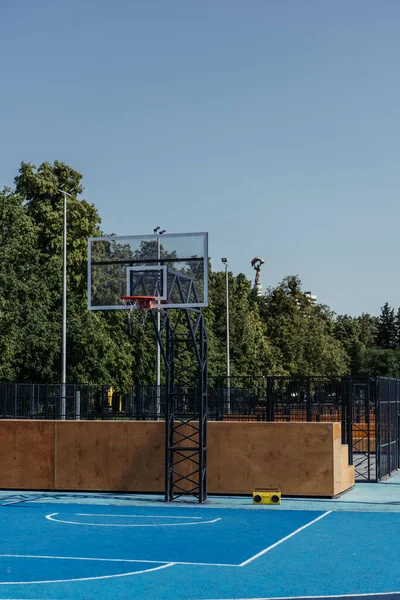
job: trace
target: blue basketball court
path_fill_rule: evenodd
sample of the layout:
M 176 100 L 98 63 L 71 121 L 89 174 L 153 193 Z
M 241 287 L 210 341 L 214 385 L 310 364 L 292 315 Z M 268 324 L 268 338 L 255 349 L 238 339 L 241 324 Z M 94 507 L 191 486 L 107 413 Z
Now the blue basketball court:
M 178 502 L 167 505 L 159 497 L 99 494 L 68 494 L 0 492 L 0 600 L 81 600 L 116 599 L 203 600 L 320 597 L 395 597 L 400 591 L 400 503 L 397 499 L 400 483 L 396 477 L 383 484 L 358 485 L 338 500 L 315 500 L 283 499 L 280 506 L 253 506 L 251 498 L 211 498 L 205 506 L 190 502 Z

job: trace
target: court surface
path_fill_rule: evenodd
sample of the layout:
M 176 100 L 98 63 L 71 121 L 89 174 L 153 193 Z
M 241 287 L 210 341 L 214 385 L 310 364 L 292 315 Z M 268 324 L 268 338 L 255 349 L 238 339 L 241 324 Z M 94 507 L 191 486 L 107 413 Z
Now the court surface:
M 0 600 L 96 600 L 100 599 L 183 600 L 209 600 L 319 597 L 388 598 L 400 597 L 400 475 L 382 484 L 360 484 L 337 500 L 283 499 L 280 506 L 253 506 L 251 498 L 211 498 L 204 506 L 190 501 L 165 504 L 160 497 L 99 494 L 0 492 Z

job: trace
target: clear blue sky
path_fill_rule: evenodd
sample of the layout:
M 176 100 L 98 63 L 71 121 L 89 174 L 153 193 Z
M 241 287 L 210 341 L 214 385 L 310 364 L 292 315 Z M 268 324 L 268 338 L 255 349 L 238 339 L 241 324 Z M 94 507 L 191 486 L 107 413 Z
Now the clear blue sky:
M 98 207 L 106 233 L 131 234 L 149 233 L 158 224 L 170 232 L 209 231 L 212 268 L 221 269 L 220 257 L 228 257 L 231 270 L 254 278 L 250 260 L 257 255 L 266 259 L 261 278 L 264 287 L 276 285 L 285 275 L 299 274 L 305 288 L 337 312 L 357 315 L 367 311 L 377 315 L 385 301 L 400 307 L 400 282 L 398 274 L 400 212 L 399 196 L 400 184 L 400 0 L 40 0 L 1 0 L 0 5 L 0 84 L 0 185 L 11 185 L 21 162 L 64 161 L 84 174 L 85 197 Z

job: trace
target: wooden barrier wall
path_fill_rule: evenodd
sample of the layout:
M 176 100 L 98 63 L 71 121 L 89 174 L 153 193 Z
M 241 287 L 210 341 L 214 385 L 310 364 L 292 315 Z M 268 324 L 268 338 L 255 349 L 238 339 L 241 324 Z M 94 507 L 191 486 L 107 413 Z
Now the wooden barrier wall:
M 164 492 L 164 422 L 106 421 L 36 421 L 0 420 L 0 488 L 9 489 L 144 492 Z M 341 445 L 341 427 L 339 423 L 275 423 L 209 422 L 208 427 L 208 493 L 231 494 L 251 494 L 255 487 L 279 487 L 284 495 L 333 497 L 354 485 L 354 468 L 347 465 L 347 446 Z

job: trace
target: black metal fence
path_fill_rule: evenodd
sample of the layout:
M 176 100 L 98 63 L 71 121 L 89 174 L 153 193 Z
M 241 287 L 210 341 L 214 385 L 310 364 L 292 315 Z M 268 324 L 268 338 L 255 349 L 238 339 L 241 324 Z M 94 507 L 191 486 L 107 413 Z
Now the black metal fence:
M 0 383 L 0 418 L 7 419 L 77 419 L 102 419 L 133 418 L 133 410 L 130 404 L 134 397 L 129 394 L 123 397 L 116 394 L 112 386 L 81 384 L 68 384 L 64 386 L 57 384 L 9 383 Z
M 355 466 L 357 481 L 378 481 L 399 468 L 400 404 L 400 380 L 386 378 L 324 377 L 231 377 L 228 385 L 223 377 L 209 380 L 208 415 L 209 420 L 274 421 L 342 422 L 342 442 L 348 444 L 349 454 L 349 463 Z M 135 385 L 122 393 L 115 387 L 108 385 L 68 384 L 64 387 L 58 384 L 0 383 L 0 419 L 97 419 L 164 420 L 165 387 Z M 196 414 L 196 407 L 199 401 L 198 391 L 194 386 L 177 389 L 175 414 L 183 417 Z
M 376 448 L 377 480 L 381 479 L 399 468 L 399 462 L 400 442 L 399 438 L 400 430 L 399 426 L 400 412 L 400 380 L 380 377 L 377 381 L 377 395 L 380 401 L 377 403 L 376 420 Z

